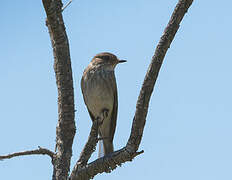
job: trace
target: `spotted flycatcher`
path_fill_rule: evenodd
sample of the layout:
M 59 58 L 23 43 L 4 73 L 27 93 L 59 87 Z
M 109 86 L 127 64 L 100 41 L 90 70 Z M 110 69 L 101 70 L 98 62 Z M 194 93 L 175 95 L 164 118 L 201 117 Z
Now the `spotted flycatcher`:
M 118 105 L 117 88 L 114 70 L 117 64 L 122 63 L 127 61 L 125 60 L 120 60 L 113 54 L 106 52 L 95 55 L 92 60 L 88 66 L 85 70 L 82 77 L 81 84 L 82 92 L 84 99 L 86 105 L 90 116 L 93 121 L 97 119 L 101 120 L 99 127 L 99 137 L 102 138 L 103 144 L 103 153 L 100 143 L 99 150 L 99 156 L 106 155 L 114 151 L 113 144 L 113 140 L 116 126 Z

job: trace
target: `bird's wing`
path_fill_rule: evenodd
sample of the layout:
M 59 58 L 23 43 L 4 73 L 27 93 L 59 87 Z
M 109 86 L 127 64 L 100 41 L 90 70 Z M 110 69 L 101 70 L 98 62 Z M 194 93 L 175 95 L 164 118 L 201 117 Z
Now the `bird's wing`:
M 91 113 L 87 105 L 85 97 L 84 86 L 84 82 L 83 77 L 82 75 L 81 84 L 81 91 L 82 89 L 83 98 L 87 108 L 92 121 L 96 120 L 95 119 L 94 115 Z
M 114 135 L 116 126 L 118 107 L 118 101 L 117 88 L 115 76 L 113 73 L 111 84 L 112 82 L 112 86 L 114 95 L 114 100 L 112 112 L 111 114 L 110 131 L 109 131 L 110 133 L 109 138 L 110 136 L 110 140 L 112 143 Z

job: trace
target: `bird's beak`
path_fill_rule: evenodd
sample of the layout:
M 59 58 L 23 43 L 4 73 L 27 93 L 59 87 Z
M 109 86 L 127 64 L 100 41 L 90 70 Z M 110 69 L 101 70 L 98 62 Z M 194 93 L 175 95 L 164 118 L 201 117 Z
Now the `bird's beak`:
M 126 60 L 118 60 L 118 63 L 122 63 L 127 62 Z

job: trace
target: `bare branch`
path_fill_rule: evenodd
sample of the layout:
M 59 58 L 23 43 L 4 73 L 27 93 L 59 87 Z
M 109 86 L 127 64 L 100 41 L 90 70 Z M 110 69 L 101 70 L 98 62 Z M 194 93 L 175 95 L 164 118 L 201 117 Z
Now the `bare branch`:
M 116 151 L 111 154 L 98 159 L 82 168 L 76 171 L 73 171 L 69 178 L 71 180 L 86 180 L 92 178 L 96 175 L 103 172 L 110 172 L 118 166 L 125 162 L 130 161 L 136 156 L 144 152 L 137 152 L 141 141 L 145 124 L 150 98 L 162 64 L 166 53 L 179 27 L 180 23 L 188 9 L 192 5 L 193 0 L 180 0 L 176 6 L 169 22 L 156 48 L 154 56 L 153 56 L 142 86 L 137 102 L 135 115 L 133 121 L 130 138 L 129 139 L 126 146 L 120 150 Z
M 95 151 L 97 142 L 98 142 L 98 134 L 99 122 L 97 118 L 93 123 L 92 126 L 88 140 L 84 147 L 83 151 L 82 151 L 79 159 L 75 165 L 72 171 L 72 174 L 74 174 L 80 169 L 86 166 L 86 165 L 88 161 L 91 156 L 91 154 Z
M 56 130 L 56 142 L 57 152 L 56 157 L 53 161 L 54 165 L 53 172 L 53 179 L 67 179 L 70 168 L 70 162 L 72 154 L 72 149 L 73 139 L 76 131 L 74 117 L 74 99 L 73 82 L 71 64 L 69 46 L 68 38 L 66 33 L 62 15 L 62 4 L 61 0 L 42 0 L 44 8 L 46 12 L 47 18 L 46 23 L 48 27 L 53 49 L 54 61 L 54 69 L 56 76 L 56 82 L 58 90 L 58 122 Z
M 138 155 L 143 153 L 145 151 L 136 152 L 132 154 L 130 152 L 127 148 L 123 148 L 119 150 L 112 153 L 108 155 L 98 159 L 90 163 L 86 166 L 82 167 L 79 167 L 79 169 L 74 169 L 71 174 L 69 180 L 84 180 L 91 179 L 96 175 L 104 172 L 109 173 L 113 170 L 118 166 L 121 166 L 121 164 L 127 161 L 132 161 L 134 157 L 135 157 Z
M 2 156 L 0 156 L 0 160 L 8 159 L 19 156 L 32 155 L 47 155 L 51 157 L 53 159 L 55 154 L 51 151 L 47 149 L 39 147 L 38 148 L 38 149 L 28 151 L 18 152 Z
M 179 25 L 184 16 L 188 9 L 191 5 L 193 1 L 194 0 L 179 0 L 178 4 L 176 6 L 167 26 L 164 31 L 156 48 L 154 56 L 153 56 L 147 72 L 138 98 L 136 106 L 136 110 L 131 131 L 131 133 L 130 137 L 126 146 L 131 148 L 135 152 L 136 152 L 138 148 L 141 141 L 146 120 L 150 98 L 162 64 L 166 53 L 171 43 L 174 38 L 177 31 L 179 29 Z
M 86 143 L 84 148 L 82 152 L 81 153 L 80 157 L 75 166 L 74 169 L 78 169 L 79 166 L 82 167 L 86 165 L 88 161 L 91 156 L 91 154 L 95 151 L 96 147 L 96 145 L 99 139 L 98 138 L 98 134 L 99 122 L 97 118 L 93 123 L 91 129 L 88 139 L 87 143 Z

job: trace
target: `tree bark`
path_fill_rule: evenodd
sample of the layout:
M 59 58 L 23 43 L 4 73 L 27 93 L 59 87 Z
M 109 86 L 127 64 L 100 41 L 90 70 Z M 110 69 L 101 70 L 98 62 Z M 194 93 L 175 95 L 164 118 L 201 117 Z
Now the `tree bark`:
M 56 146 L 57 152 L 55 157 L 53 160 L 53 180 L 67 180 L 70 169 L 70 162 L 72 154 L 72 148 L 73 140 L 75 133 L 76 129 L 74 119 L 75 112 L 74 111 L 74 99 L 73 82 L 70 55 L 68 39 L 66 33 L 62 15 L 62 4 L 61 0 L 42 0 L 47 16 L 46 24 L 47 24 L 52 44 L 53 49 L 54 61 L 54 69 L 56 77 L 56 82 L 58 90 L 58 123 L 56 129 Z

